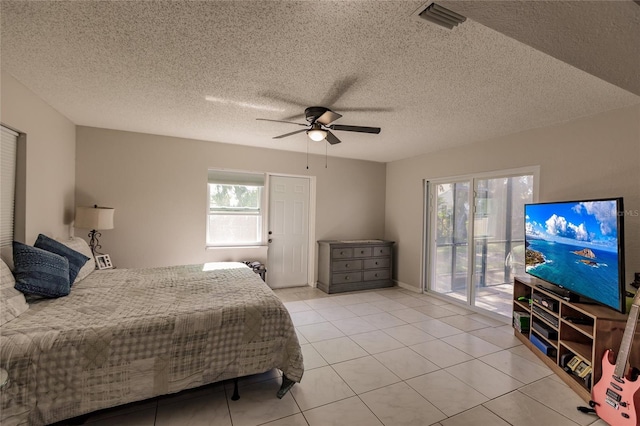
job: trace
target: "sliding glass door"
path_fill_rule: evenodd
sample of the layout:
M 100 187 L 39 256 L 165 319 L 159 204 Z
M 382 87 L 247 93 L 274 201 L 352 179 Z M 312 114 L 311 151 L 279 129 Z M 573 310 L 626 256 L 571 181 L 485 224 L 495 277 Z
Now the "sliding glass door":
M 465 180 L 460 182 L 449 182 L 434 185 L 435 201 L 435 208 L 432 219 L 434 224 L 435 238 L 433 248 L 433 261 L 434 269 L 432 285 L 431 289 L 438 293 L 445 294 L 463 300 L 467 300 L 469 253 L 468 237 L 469 233 L 469 198 L 470 182 Z
M 429 225 L 425 245 L 427 256 L 427 290 L 503 315 L 510 316 L 513 275 L 524 273 L 524 204 L 533 202 L 534 184 L 534 173 L 530 172 L 521 174 L 432 181 L 428 182 L 427 221 Z
M 517 176 L 475 180 L 476 188 L 474 224 L 474 251 L 475 261 L 473 267 L 472 292 L 474 305 L 507 316 L 511 316 L 512 300 L 513 276 L 524 273 L 524 204 L 533 202 L 533 175 Z

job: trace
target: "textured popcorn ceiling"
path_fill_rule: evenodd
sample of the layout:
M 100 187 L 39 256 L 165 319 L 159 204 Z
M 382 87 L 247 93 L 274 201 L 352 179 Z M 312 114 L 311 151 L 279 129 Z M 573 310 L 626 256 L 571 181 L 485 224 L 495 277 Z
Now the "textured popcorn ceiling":
M 300 129 L 292 125 L 259 121 L 255 118 L 281 119 L 303 112 L 304 106 L 317 105 L 340 91 L 344 94 L 330 107 L 345 116 L 335 123 L 382 127 L 381 135 L 334 132 L 344 143 L 328 147 L 329 155 L 385 162 L 524 130 L 640 103 L 632 87 L 602 73 L 608 68 L 599 64 L 593 75 L 548 55 L 569 59 L 559 54 L 562 45 L 590 51 L 568 16 L 561 23 L 567 31 L 553 41 L 555 52 L 543 53 L 523 43 L 530 28 L 518 35 L 499 26 L 519 11 L 507 6 L 493 8 L 504 15 L 490 18 L 474 12 L 496 31 L 471 19 L 450 31 L 421 20 L 412 15 L 425 1 L 188 1 L 178 2 L 122 1 L 117 2 L 1 1 L 1 67 L 78 125 L 91 126 L 304 152 L 308 148 L 305 133 L 274 141 L 271 137 Z M 628 61 L 617 62 L 615 45 L 605 64 L 611 69 L 628 67 Z M 611 22 L 606 16 L 592 22 L 597 32 L 610 32 Z M 627 19 L 637 19 L 640 7 L 624 1 Z M 311 143 L 311 153 L 325 154 L 325 143 Z M 345 111 L 340 108 L 378 108 L 384 111 L 371 112 Z M 546 20 L 541 18 L 536 30 L 543 33 Z M 539 18 L 549 12 L 531 7 Z M 447 4 L 455 11 L 455 1 Z
M 442 0 L 440 3 L 480 23 L 576 67 L 636 94 L 640 96 L 640 1 L 610 0 L 549 1 L 507 0 L 478 1 L 474 0 Z

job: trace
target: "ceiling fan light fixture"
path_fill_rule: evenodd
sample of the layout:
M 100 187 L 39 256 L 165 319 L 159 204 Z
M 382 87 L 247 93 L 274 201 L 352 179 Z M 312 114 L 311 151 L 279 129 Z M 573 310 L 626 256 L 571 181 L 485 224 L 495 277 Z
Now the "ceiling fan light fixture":
M 314 125 L 311 129 L 306 132 L 309 138 L 314 141 L 318 142 L 323 140 L 325 139 L 327 135 L 327 131 L 322 129 L 318 126 Z

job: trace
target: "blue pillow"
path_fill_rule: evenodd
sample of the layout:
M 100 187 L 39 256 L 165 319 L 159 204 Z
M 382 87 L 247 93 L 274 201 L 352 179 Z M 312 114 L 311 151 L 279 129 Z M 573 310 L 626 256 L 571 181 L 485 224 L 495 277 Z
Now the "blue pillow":
M 33 247 L 39 248 L 64 257 L 69 261 L 69 281 L 71 286 L 72 286 L 80 270 L 90 258 L 76 251 L 61 243 L 40 233 Z
M 69 264 L 66 258 L 50 252 L 14 241 L 13 244 L 14 274 L 16 282 L 15 288 L 23 293 L 32 294 L 53 298 L 68 295 L 70 291 L 69 272 Z

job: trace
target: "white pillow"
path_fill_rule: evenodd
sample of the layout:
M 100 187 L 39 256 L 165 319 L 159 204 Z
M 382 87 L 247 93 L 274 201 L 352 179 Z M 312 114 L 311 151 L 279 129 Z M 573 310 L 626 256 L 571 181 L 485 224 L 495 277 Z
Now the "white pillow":
M 73 237 L 68 239 L 59 239 L 57 240 L 70 248 L 90 258 L 80 270 L 77 276 L 74 281 L 74 284 L 80 281 L 85 278 L 95 270 L 95 260 L 90 248 L 85 240 L 81 238 L 77 237 Z
M 29 307 L 25 299 L 24 294 L 14 288 L 15 284 L 15 279 L 11 271 L 4 261 L 0 260 L 0 326 L 14 319 L 27 310 Z
M 13 255 L 12 244 L 9 244 L 5 246 L 0 248 L 0 259 L 5 262 L 5 263 L 9 268 L 12 272 L 13 270 Z

